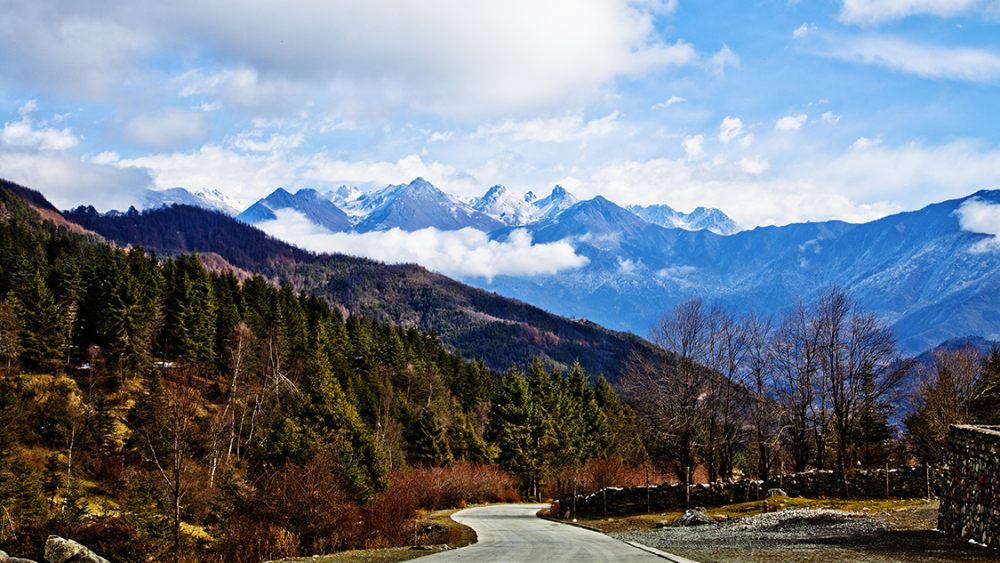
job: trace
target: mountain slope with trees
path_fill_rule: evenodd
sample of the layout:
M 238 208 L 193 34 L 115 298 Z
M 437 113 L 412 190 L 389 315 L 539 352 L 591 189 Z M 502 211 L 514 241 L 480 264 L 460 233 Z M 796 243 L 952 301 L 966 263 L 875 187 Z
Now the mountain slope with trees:
M 93 208 L 80 207 L 65 216 L 121 245 L 141 245 L 163 254 L 197 251 L 217 254 L 236 267 L 257 272 L 277 283 L 290 283 L 297 290 L 313 293 L 345 308 L 344 312 L 437 334 L 450 349 L 461 350 L 466 357 L 481 359 L 492 369 L 503 371 L 515 365 L 524 370 L 527 358 L 537 355 L 566 372 L 578 361 L 589 374 L 604 374 L 613 382 L 632 349 L 648 349 L 648 343 L 632 334 L 610 331 L 590 322 L 562 318 L 525 303 L 456 282 L 416 265 L 388 265 L 372 260 L 342 255 L 315 255 L 276 240 L 257 229 L 234 220 L 222 214 L 188 206 L 177 205 L 152 211 L 98 214 Z

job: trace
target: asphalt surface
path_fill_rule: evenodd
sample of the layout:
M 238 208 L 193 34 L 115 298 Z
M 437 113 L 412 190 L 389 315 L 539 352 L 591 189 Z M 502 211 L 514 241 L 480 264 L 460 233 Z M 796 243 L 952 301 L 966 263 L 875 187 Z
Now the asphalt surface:
M 478 543 L 467 547 L 420 558 L 421 563 L 475 562 L 480 563 L 610 563 L 614 562 L 693 563 L 687 560 L 643 546 L 635 546 L 594 531 L 537 518 L 534 513 L 548 505 L 498 505 L 468 509 L 455 513 L 451 518 L 477 531 Z

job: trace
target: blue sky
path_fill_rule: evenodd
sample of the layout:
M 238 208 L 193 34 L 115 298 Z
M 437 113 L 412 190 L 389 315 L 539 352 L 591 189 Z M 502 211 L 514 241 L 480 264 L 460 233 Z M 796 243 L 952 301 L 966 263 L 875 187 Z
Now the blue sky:
M 602 195 L 622 205 L 664 203 L 686 212 L 700 205 L 720 208 L 746 227 L 825 219 L 864 221 L 1000 185 L 1000 0 L 865 0 L 809 1 L 578 0 L 479 2 L 463 0 L 373 1 L 141 0 L 0 0 L 0 176 L 40 190 L 62 209 L 90 203 L 102 210 L 132 206 L 146 188 L 218 189 L 245 207 L 279 187 L 330 189 L 346 183 L 370 190 L 422 176 L 449 193 L 471 198 L 500 183 L 515 191 L 545 194 L 558 183 L 582 199 Z

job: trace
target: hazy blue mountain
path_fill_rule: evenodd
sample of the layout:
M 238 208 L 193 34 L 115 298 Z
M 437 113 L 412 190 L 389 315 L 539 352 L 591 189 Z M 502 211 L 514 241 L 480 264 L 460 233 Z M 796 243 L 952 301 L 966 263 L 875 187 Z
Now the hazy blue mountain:
M 275 211 L 286 209 L 292 209 L 301 213 L 310 221 L 333 232 L 340 232 L 352 228 L 352 222 L 346 213 L 340 209 L 327 197 L 312 189 L 303 189 L 293 194 L 279 187 L 266 198 L 260 200 L 243 212 L 236 216 L 237 220 L 252 225 L 277 218 Z
M 690 230 L 701 230 L 706 229 L 721 235 L 729 235 L 743 230 L 740 226 L 723 212 L 715 208 L 698 207 L 692 212 L 688 214 L 674 210 L 667 204 L 645 206 L 628 206 L 627 209 L 641 218 L 649 222 L 663 227 Z
M 551 220 L 526 227 L 538 243 L 567 240 L 591 262 L 576 271 L 528 278 L 501 276 L 492 281 L 470 280 L 481 287 L 523 300 L 559 314 L 587 318 L 606 326 L 645 335 L 655 318 L 687 298 L 697 297 L 719 301 L 747 311 L 776 312 L 787 308 L 798 298 L 808 301 L 831 283 L 842 287 L 893 325 L 904 350 L 917 353 L 953 337 L 973 334 L 995 339 L 1000 331 L 1000 251 L 980 246 L 990 236 L 961 230 L 956 210 L 972 196 L 993 204 L 1000 203 L 1000 191 L 983 191 L 967 198 L 945 202 L 860 225 L 834 221 L 758 228 L 723 237 L 709 231 L 669 229 L 648 223 L 603 198 L 578 203 Z M 501 229 L 492 236 L 502 240 L 510 229 Z
M 355 225 L 356 232 L 380 231 L 397 228 L 407 231 L 412 231 L 432 227 L 442 230 L 457 230 L 468 227 L 488 232 L 503 227 L 503 223 L 475 209 L 471 206 L 443 192 L 422 178 L 418 178 L 408 184 L 392 185 L 379 191 L 362 196 L 367 215 Z

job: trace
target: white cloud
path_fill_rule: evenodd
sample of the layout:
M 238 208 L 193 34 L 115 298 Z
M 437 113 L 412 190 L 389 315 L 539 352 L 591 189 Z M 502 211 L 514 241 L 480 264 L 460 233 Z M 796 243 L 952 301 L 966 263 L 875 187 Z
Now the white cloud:
M 806 121 L 808 117 L 806 114 L 800 114 L 795 116 L 786 116 L 776 121 L 775 129 L 780 130 L 799 130 Z
M 280 5 L 266 0 L 115 0 L 56 3 L 27 0 L 6 0 L 0 15 L 0 50 L 9 55 L 0 59 L 0 72 L 67 91 L 107 97 L 143 71 L 138 69 L 151 58 L 174 56 L 192 59 L 195 53 L 217 65 L 200 87 L 181 88 L 182 93 L 217 93 L 228 103 L 263 109 L 281 101 L 280 91 L 305 87 L 328 93 L 330 103 L 353 112 L 383 115 L 387 109 L 409 108 L 479 118 L 579 106 L 612 90 L 618 77 L 636 78 L 677 65 L 698 64 L 697 50 L 683 41 L 667 41 L 657 28 L 656 18 L 676 10 L 677 0 L 572 0 L 484 2 L 433 0 L 393 2 L 291 0 Z
M 865 25 L 872 25 L 896 20 L 918 14 L 928 14 L 943 17 L 950 17 L 984 8 L 989 4 L 983 0 L 843 0 L 843 6 L 838 19 L 845 23 Z
M 770 169 L 770 163 L 766 160 L 757 157 L 753 158 L 747 157 L 741 160 L 738 164 L 744 171 L 750 174 L 757 175 L 762 173 Z
M 510 120 L 494 125 L 483 125 L 478 127 L 477 134 L 486 136 L 493 135 L 510 134 L 514 140 L 536 142 L 559 142 L 582 141 L 590 137 L 609 133 L 616 128 L 617 111 L 602 118 L 592 120 L 584 124 L 582 116 L 570 116 L 552 119 L 539 119 L 517 122 Z
M 567 241 L 535 245 L 525 230 L 514 230 L 505 242 L 490 240 L 485 232 L 469 228 L 456 231 L 441 231 L 431 228 L 408 233 L 399 229 L 361 234 L 349 233 L 332 233 L 309 222 L 302 214 L 292 210 L 276 211 L 277 219 L 259 224 L 260 228 L 271 235 L 315 252 L 336 252 L 364 256 L 391 263 L 415 263 L 449 276 L 464 279 L 480 277 L 490 279 L 499 275 L 529 276 L 543 274 L 552 274 L 581 267 L 589 262 L 588 258 L 577 254 Z
M 734 118 L 726 116 L 720 126 L 718 137 L 721 142 L 726 143 L 735 138 L 743 134 L 743 122 L 738 118 Z
M 246 151 L 268 152 L 291 149 L 298 147 L 304 142 L 304 136 L 301 132 L 290 135 L 285 135 L 274 133 L 266 140 L 257 140 L 263 138 L 263 133 L 258 130 L 247 132 L 241 132 L 233 142 L 233 146 Z
M 46 127 L 47 122 L 40 122 L 40 128 L 34 128 L 30 114 L 37 110 L 37 105 L 35 101 L 29 101 L 18 110 L 21 120 L 14 122 L 6 122 L 0 134 L 0 142 L 12 146 L 34 148 L 44 150 L 65 150 L 78 145 L 78 139 L 72 132 L 70 128 L 64 128 L 60 130 Z
M 834 125 L 838 123 L 842 116 L 833 114 L 833 112 L 827 112 L 822 114 L 821 118 L 825 121 L 829 123 Z
M 1000 239 L 996 238 L 1000 235 L 1000 205 L 984 201 L 977 198 L 971 198 L 963 203 L 955 213 L 959 218 L 960 227 L 968 232 L 992 235 L 990 238 L 982 240 L 973 247 L 973 252 L 983 252 L 1000 249 Z
M 964 47 L 957 48 L 930 44 L 917 44 L 900 38 L 881 36 L 872 36 L 847 39 L 832 47 L 826 54 L 835 58 L 855 62 L 880 66 L 893 70 L 928 78 L 942 78 L 973 82 L 992 82 L 1000 79 L 1000 55 L 990 50 Z
M 793 39 L 796 39 L 804 37 L 817 30 L 817 27 L 813 25 L 809 25 L 808 23 L 805 23 L 793 32 Z
M 166 150 L 195 141 L 200 141 L 205 137 L 207 129 L 205 119 L 205 113 L 201 111 L 192 111 L 179 108 L 165 108 L 153 114 L 144 114 L 134 117 L 124 128 L 124 133 L 129 140 L 136 144 Z
M 698 160 L 704 158 L 707 154 L 704 149 L 703 146 L 705 140 L 703 135 L 687 136 L 682 144 L 683 144 L 687 156 L 686 159 L 690 161 Z
M 725 73 L 725 67 L 730 66 L 738 69 L 740 64 L 739 57 L 727 46 L 723 44 L 723 48 L 709 59 L 708 63 L 708 67 L 716 76 L 723 77 Z
M 123 210 L 132 205 L 140 205 L 140 195 L 150 184 L 150 178 L 147 172 L 141 169 L 120 169 L 115 167 L 85 162 L 67 152 L 55 151 L 43 151 L 19 148 L 0 150 L 0 167 L 4 178 L 40 191 L 59 209 L 67 209 L 82 205 L 92 205 L 103 212 L 113 208 Z
M 669 107 L 674 104 L 687 101 L 688 100 L 675 95 L 666 101 L 658 103 L 653 105 L 651 109 L 661 109 Z

